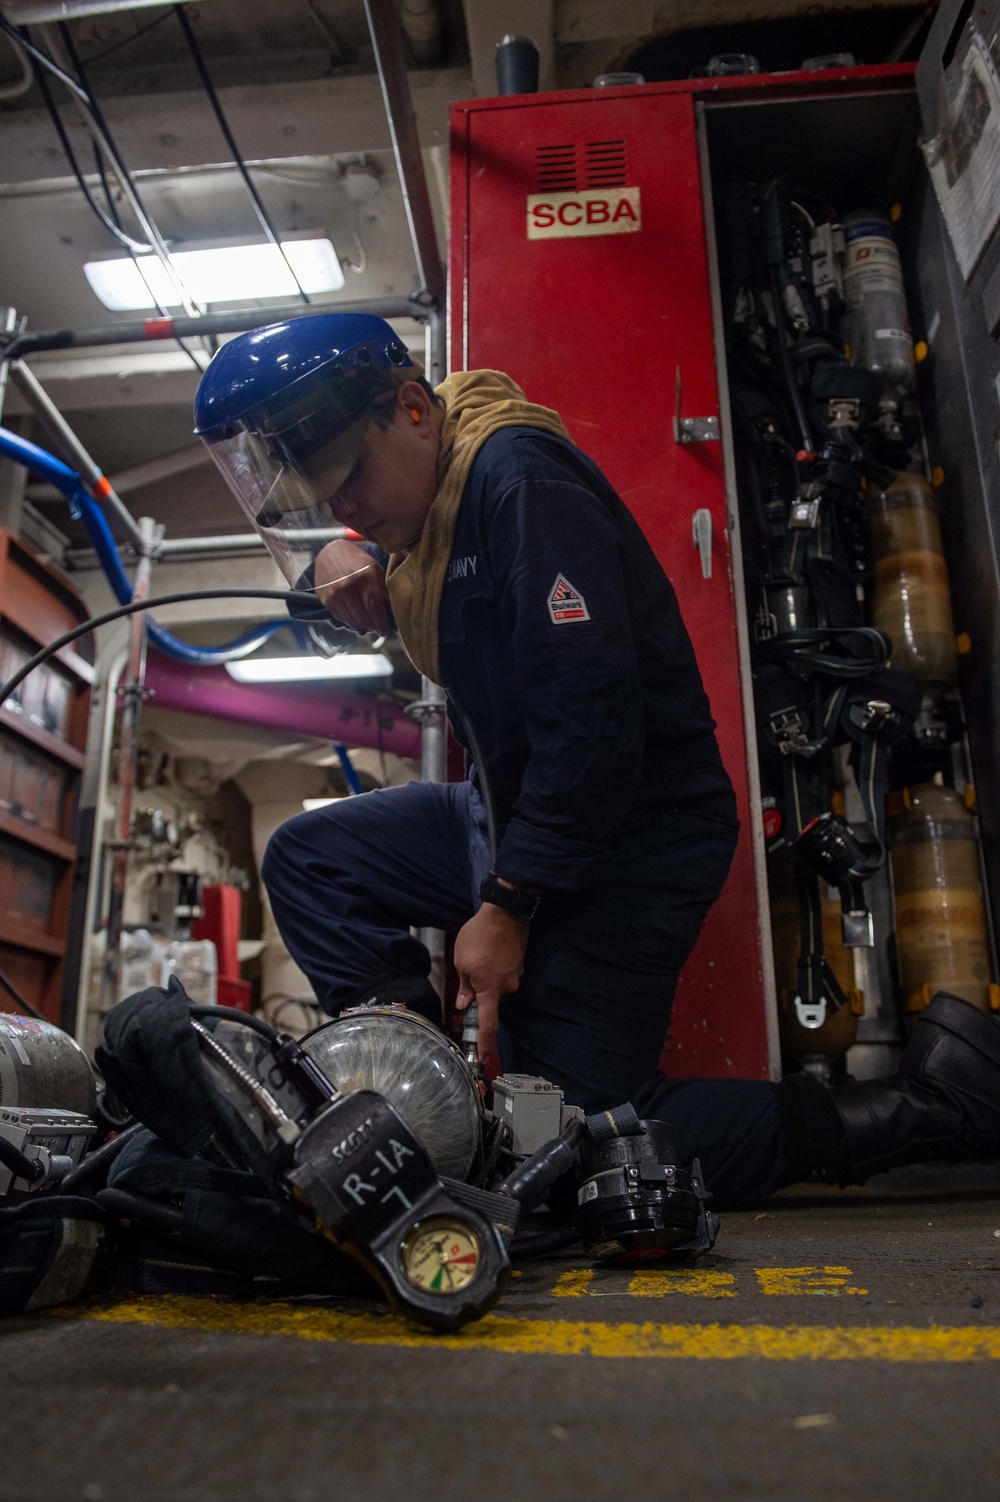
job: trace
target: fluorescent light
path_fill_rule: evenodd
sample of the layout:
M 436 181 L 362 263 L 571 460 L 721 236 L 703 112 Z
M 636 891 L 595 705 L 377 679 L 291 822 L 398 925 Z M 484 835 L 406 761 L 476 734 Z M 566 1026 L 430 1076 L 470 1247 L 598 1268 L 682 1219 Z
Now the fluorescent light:
M 251 657 L 226 664 L 226 670 L 236 681 L 247 683 L 265 683 L 379 677 L 392 675 L 393 668 L 389 657 L 379 653 L 344 653 L 328 658 L 312 655 Z
M 335 797 L 307 798 L 302 800 L 302 806 L 304 811 L 314 811 L 325 807 L 340 801 L 345 801 L 346 795 L 340 795 Z
M 296 295 L 299 290 L 280 250 L 271 244 L 254 244 L 175 252 L 171 257 L 175 270 L 195 301 L 202 304 L 242 301 Z M 106 307 L 117 312 L 179 306 L 178 294 L 159 259 L 152 254 L 136 257 L 87 262 L 83 268 L 92 289 Z M 343 270 L 332 242 L 327 237 L 283 242 L 281 246 L 304 291 L 311 294 L 337 291 L 345 285 Z

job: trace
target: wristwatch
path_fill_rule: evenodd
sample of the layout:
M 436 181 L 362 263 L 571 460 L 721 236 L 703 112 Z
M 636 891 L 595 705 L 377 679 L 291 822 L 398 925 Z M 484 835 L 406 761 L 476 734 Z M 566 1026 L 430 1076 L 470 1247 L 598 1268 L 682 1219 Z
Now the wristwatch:
M 481 884 L 479 894 L 482 901 L 491 903 L 514 916 L 526 919 L 533 918 L 538 909 L 540 898 L 524 891 L 503 884 L 494 873 L 490 871 L 484 878 Z

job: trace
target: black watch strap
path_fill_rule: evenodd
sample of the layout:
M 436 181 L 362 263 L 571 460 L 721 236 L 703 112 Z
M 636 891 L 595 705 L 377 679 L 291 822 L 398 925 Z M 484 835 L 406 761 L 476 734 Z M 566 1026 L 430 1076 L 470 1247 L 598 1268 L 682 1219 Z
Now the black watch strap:
M 517 917 L 528 919 L 533 918 L 538 908 L 540 898 L 503 884 L 494 873 L 490 872 L 484 878 L 481 884 L 479 894 L 482 901 L 488 902 Z

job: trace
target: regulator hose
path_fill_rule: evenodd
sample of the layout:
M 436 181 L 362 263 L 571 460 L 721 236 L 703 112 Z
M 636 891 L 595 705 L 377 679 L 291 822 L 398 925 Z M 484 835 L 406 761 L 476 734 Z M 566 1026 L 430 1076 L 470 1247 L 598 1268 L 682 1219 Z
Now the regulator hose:
M 495 800 L 483 750 L 473 723 L 455 694 L 450 688 L 447 693 L 452 707 L 456 712 L 464 731 L 476 770 L 483 803 L 491 865 L 491 869 L 495 869 L 498 849 L 498 825 Z
M 18 1178 L 24 1179 L 30 1183 L 34 1183 L 44 1175 L 45 1169 L 42 1161 L 30 1158 L 6 1138 L 0 1135 L 0 1162 Z
M 146 1129 L 138 1121 L 134 1123 L 83 1158 L 79 1164 L 67 1174 L 59 1185 L 60 1194 L 90 1193 L 83 1186 L 102 1176 L 106 1179 L 107 1171 L 120 1153 L 139 1132 Z
M 0 704 L 4 703 L 30 673 L 56 655 L 61 649 L 102 626 L 143 611 L 163 605 L 228 598 L 260 598 L 290 601 L 313 602 L 313 595 L 301 592 L 269 589 L 245 588 L 215 588 L 213 589 L 177 592 L 122 605 L 84 621 L 43 647 L 24 663 L 0 688 Z

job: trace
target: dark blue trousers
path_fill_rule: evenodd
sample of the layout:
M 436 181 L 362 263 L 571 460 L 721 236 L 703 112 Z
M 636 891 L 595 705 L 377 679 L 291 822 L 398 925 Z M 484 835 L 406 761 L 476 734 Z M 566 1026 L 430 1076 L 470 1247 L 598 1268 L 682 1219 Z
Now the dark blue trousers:
M 568 1101 L 590 1112 L 631 1100 L 641 1115 L 671 1122 L 682 1162 L 698 1155 L 717 1205 L 737 1205 L 770 1192 L 780 1184 L 785 1166 L 780 1113 L 772 1087 L 762 1081 L 666 1079 L 658 1068 L 678 975 L 728 872 L 737 835 L 733 824 L 684 810 L 644 804 L 624 831 L 614 875 L 598 886 L 576 893 L 547 892 L 531 928 L 521 987 L 501 1005 L 498 1045 L 504 1071 L 541 1076 L 562 1086 Z M 376 791 L 295 817 L 274 833 L 261 872 L 283 940 L 310 980 L 324 1009 L 333 1013 L 374 993 L 399 996 L 409 982 L 418 995 L 430 969 L 427 951 L 409 930 L 428 926 L 457 931 L 478 907 L 478 886 L 490 864 L 477 794 L 468 783 L 420 784 Z

